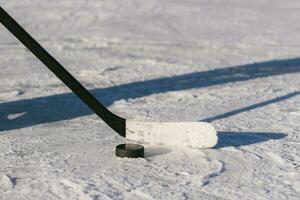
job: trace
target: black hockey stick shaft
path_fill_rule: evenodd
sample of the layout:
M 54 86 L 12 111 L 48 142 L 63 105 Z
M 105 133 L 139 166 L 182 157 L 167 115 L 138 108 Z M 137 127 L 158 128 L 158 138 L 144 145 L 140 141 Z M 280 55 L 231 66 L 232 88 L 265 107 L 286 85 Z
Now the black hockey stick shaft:
M 125 132 L 126 120 L 116 115 L 111 112 L 103 105 L 84 87 L 52 56 L 31 36 L 0 6 L 0 20 L 3 25 L 22 43 L 45 65 L 66 85 L 91 109 L 103 120 L 113 129 L 121 135 L 125 137 Z

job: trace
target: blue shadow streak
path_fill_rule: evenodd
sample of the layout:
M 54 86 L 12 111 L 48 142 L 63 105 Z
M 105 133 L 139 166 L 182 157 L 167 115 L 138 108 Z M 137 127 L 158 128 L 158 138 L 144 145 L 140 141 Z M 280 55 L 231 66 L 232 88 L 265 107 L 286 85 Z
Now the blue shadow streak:
M 239 147 L 258 143 L 265 142 L 269 140 L 278 140 L 283 138 L 287 136 L 287 134 L 281 133 L 261 132 L 218 132 L 218 142 L 214 149 L 218 149 L 231 146 L 235 147 Z
M 269 100 L 255 104 L 242 108 L 231 111 L 221 114 L 211 117 L 203 119 L 200 121 L 209 122 L 210 122 L 218 120 L 232 116 L 239 114 L 243 112 L 249 111 L 255 109 L 257 109 L 261 107 L 267 106 L 267 105 L 282 101 L 283 101 L 296 96 L 299 95 L 300 95 L 300 92 L 298 91 L 296 91 L 283 96 L 277 97 L 270 100 Z
M 107 107 L 117 100 L 143 97 L 153 94 L 197 88 L 219 85 L 265 77 L 300 72 L 300 58 L 294 58 L 296 59 L 276 60 L 259 63 L 217 69 L 201 72 L 196 72 L 172 77 L 168 77 L 130 83 L 106 88 L 94 89 L 90 91 Z M 36 125 L 46 123 L 72 119 L 92 114 L 91 110 L 84 104 L 72 93 L 60 94 L 30 99 L 1 103 L 0 106 L 0 132 L 4 131 L 17 129 Z M 11 114 L 25 112 L 25 114 L 17 118 L 9 120 L 7 116 Z M 278 100 L 284 100 L 285 98 Z M 263 106 L 264 104 L 259 105 Z

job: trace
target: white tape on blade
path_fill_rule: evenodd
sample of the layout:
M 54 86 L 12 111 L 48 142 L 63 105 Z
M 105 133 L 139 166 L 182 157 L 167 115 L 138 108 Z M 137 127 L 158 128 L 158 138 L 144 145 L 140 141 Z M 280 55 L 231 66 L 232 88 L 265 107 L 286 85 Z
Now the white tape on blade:
M 210 148 L 216 145 L 218 140 L 217 133 L 215 129 L 211 124 L 203 122 L 146 122 L 126 121 L 126 138 L 133 141 L 145 143 L 165 145 L 182 147 L 205 148 Z

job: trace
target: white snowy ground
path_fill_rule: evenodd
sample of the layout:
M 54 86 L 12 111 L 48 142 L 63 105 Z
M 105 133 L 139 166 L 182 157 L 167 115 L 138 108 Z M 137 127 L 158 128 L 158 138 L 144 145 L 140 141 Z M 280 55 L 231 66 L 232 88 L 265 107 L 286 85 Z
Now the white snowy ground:
M 300 4 L 299 0 L 226 0 L 190 0 L 186 1 L 156 0 L 147 1 L 47 0 L 1 0 L 1 5 L 13 16 L 87 87 L 114 112 L 129 119 L 153 121 L 210 121 L 219 131 L 219 144 L 213 149 L 182 149 L 166 146 L 147 146 L 145 159 L 121 159 L 114 156 L 114 146 L 124 141 L 94 114 L 12 36 L 4 27 L 0 27 L 0 199 L 231 199 L 300 199 L 300 191 Z

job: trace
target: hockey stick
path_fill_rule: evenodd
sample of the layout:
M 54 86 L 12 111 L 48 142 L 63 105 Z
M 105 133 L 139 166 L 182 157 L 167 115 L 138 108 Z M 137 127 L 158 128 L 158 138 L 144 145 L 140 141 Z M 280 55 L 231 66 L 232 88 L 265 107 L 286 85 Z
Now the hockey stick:
M 126 120 L 116 115 L 111 112 L 104 106 L 96 100 L 96 98 L 91 95 L 71 74 L 54 58 L 33 38 L 1 7 L 0 8 L 0 19 L 2 24 L 17 38 L 46 66 L 80 98 L 84 102 L 102 119 L 113 129 L 121 135 L 125 137 L 125 128 Z
M 127 138 L 135 141 L 180 146 L 202 147 L 202 148 L 214 146 L 217 142 L 217 134 L 213 126 L 207 123 L 201 122 L 173 122 L 169 123 L 157 122 L 141 122 L 129 121 L 116 115 L 111 112 L 103 105 L 90 93 L 54 58 L 32 37 L 0 6 L 0 20 L 3 25 L 22 43 L 46 66 L 82 100 L 91 109 L 114 130 L 120 135 Z

